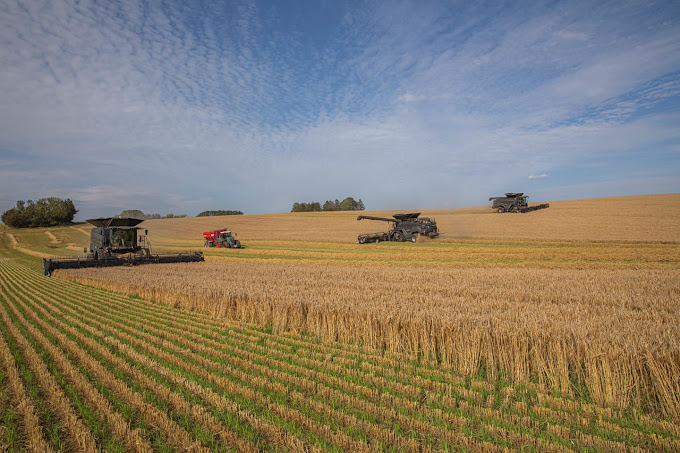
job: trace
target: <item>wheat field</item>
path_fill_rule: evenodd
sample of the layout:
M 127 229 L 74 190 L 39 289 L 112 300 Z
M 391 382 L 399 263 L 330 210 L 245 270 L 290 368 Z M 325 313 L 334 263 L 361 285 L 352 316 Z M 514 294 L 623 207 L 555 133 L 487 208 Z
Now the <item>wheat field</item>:
M 368 211 L 362 214 L 390 217 L 394 212 L 422 212 L 422 216 L 434 217 L 442 233 L 441 240 L 468 238 L 518 239 L 572 241 L 609 241 L 680 242 L 680 231 L 677 227 L 680 216 L 680 193 L 626 197 L 560 201 L 551 201 L 549 209 L 523 214 L 498 214 L 488 207 L 436 210 L 422 210 L 408 207 L 391 211 Z M 353 243 L 359 234 L 374 231 L 382 231 L 387 227 L 387 223 L 367 220 L 356 221 L 357 212 L 317 212 L 303 213 L 255 215 L 152 220 L 145 221 L 142 226 L 147 227 L 152 241 L 160 246 L 167 242 L 198 246 L 202 245 L 202 232 L 226 226 L 238 233 L 241 240 L 296 240 Z
M 245 249 L 205 249 L 207 262 L 59 271 L 50 279 L 41 276 L 37 254 L 73 255 L 87 238 L 80 226 L 19 231 L 3 228 L 0 237 L 0 357 L 3 365 L 0 377 L 0 449 L 54 451 L 178 451 L 680 451 L 680 280 L 679 195 L 551 202 L 551 209 L 528 214 L 495 214 L 484 208 L 427 212 L 437 218 L 443 237 L 411 244 L 356 244 L 356 234 L 383 229 L 383 223 L 356 222 L 354 213 L 283 214 L 145 221 L 155 251 L 202 250 L 202 231 L 227 226 L 238 233 Z

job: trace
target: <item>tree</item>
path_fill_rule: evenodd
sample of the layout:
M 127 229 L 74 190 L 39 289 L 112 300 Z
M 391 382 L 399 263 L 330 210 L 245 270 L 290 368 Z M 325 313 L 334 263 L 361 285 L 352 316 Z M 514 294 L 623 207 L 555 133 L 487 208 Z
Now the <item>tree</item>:
M 153 219 L 180 218 L 184 218 L 188 216 L 185 214 L 177 215 L 170 213 L 164 216 L 158 213 L 149 214 L 145 214 L 142 210 L 133 209 L 131 210 L 124 210 L 120 213 L 119 217 L 128 217 L 142 220 Z
M 357 205 L 358 203 L 351 197 L 346 197 L 339 205 L 339 210 L 344 211 L 348 211 L 357 210 Z
M 321 211 L 322 209 L 319 202 L 309 202 L 311 203 L 299 202 L 301 203 L 295 202 L 290 212 L 310 212 Z
M 362 200 L 357 201 L 351 197 L 347 197 L 341 203 L 338 199 L 332 200 L 328 200 L 321 206 L 319 202 L 304 203 L 298 202 L 294 203 L 291 212 L 302 212 L 325 211 L 345 211 L 366 210 Z
M 149 217 L 140 210 L 134 209 L 130 209 L 128 210 L 124 210 L 120 213 L 120 217 L 126 217 L 140 219 L 146 219 Z
M 73 203 L 70 199 L 61 199 L 54 197 L 40 199 L 34 203 L 33 200 L 23 201 L 17 201 L 16 207 L 9 210 L 3 213 L 1 218 L 3 222 L 10 226 L 15 228 L 38 227 L 49 227 L 64 224 L 70 224 L 78 211 Z

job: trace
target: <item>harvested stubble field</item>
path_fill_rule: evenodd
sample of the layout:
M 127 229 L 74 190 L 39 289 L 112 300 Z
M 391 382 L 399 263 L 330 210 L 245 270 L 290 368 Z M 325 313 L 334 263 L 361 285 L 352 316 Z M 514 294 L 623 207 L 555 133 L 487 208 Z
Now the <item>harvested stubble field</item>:
M 147 221 L 154 247 L 172 250 L 201 247 L 201 231 L 229 225 L 246 245 L 244 250 L 207 250 L 207 263 L 61 271 L 52 279 L 40 277 L 38 260 L 13 249 L 7 234 L 0 235 L 0 315 L 2 319 L 0 394 L 0 447 L 52 450 L 167 450 L 396 451 L 525 449 L 529 451 L 678 451 L 680 447 L 680 236 L 669 224 L 680 220 L 680 195 L 554 203 L 548 210 L 525 215 L 490 215 L 482 209 L 432 213 L 445 233 L 441 239 L 413 244 L 352 244 L 356 233 L 382 229 L 383 224 L 356 222 L 353 214 L 248 216 Z M 57 242 L 43 231 L 5 231 L 42 253 Z M 566 215 L 562 210 L 597 205 L 610 216 L 592 229 L 578 211 Z M 649 210 L 658 219 L 630 221 L 622 210 L 638 213 L 648 198 L 651 205 L 663 200 L 667 208 Z M 49 230 L 54 237 L 78 237 L 73 227 Z M 454 225 L 476 225 L 481 234 L 457 234 Z M 569 216 L 583 231 L 570 231 L 563 224 Z M 302 241 L 300 228 L 308 228 L 312 237 Z M 610 229 L 616 241 L 605 238 L 601 229 Z M 523 229 L 532 224 L 534 237 Z

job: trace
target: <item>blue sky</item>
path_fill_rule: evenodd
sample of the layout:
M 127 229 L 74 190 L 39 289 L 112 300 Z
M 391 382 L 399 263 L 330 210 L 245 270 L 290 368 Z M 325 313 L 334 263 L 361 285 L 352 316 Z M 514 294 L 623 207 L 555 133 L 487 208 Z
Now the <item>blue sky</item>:
M 508 191 L 525 191 L 534 201 L 680 191 L 680 2 L 522 2 L 378 1 L 221 1 L 207 2 L 29 1 L 0 0 L 0 212 L 13 207 L 17 200 L 55 196 L 74 199 L 81 219 L 133 209 L 149 212 L 194 214 L 209 209 L 237 209 L 250 213 L 289 211 L 294 201 L 321 201 L 349 196 L 363 199 L 369 209 L 444 208 L 485 204 L 488 197 Z

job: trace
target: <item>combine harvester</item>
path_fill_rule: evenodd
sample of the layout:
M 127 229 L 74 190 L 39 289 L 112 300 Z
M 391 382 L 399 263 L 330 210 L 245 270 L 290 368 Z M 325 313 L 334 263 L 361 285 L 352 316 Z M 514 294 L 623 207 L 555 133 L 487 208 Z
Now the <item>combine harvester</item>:
M 132 218 L 115 217 L 86 220 L 96 227 L 91 229 L 89 253 L 85 257 L 66 259 L 43 259 L 44 274 L 49 277 L 55 269 L 67 269 L 161 263 L 199 262 L 205 260 L 201 251 L 187 254 L 151 254 L 148 238 L 148 230 L 144 230 L 144 234 L 136 234 L 141 228 L 136 226 L 144 220 Z
M 417 242 L 420 235 L 425 235 L 431 238 L 439 236 L 436 222 L 426 217 L 419 217 L 421 213 L 412 213 L 400 214 L 394 214 L 392 219 L 386 218 L 361 215 L 357 217 L 358 222 L 363 219 L 391 222 L 391 227 L 389 231 L 376 233 L 366 234 L 358 236 L 358 242 L 361 244 L 373 242 L 389 241 L 402 242 L 406 241 Z
M 493 197 L 489 198 L 489 201 L 493 201 L 492 208 L 499 213 L 511 212 L 518 213 L 525 213 L 547 208 L 550 207 L 548 203 L 531 206 L 528 205 L 528 196 L 526 196 L 522 193 L 505 193 L 505 197 Z

